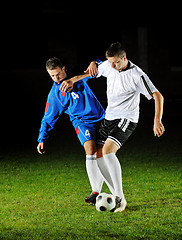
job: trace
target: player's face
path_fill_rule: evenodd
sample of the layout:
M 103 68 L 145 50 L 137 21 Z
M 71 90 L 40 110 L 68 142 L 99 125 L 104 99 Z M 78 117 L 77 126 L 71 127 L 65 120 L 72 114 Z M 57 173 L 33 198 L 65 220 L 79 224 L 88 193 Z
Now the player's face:
M 123 71 L 121 70 L 125 67 L 126 61 L 125 63 L 126 56 L 125 56 L 121 58 L 118 56 L 116 55 L 112 57 L 107 57 L 107 58 L 111 65 L 111 67 L 119 71 Z
M 49 69 L 47 70 L 50 76 L 54 82 L 59 83 L 64 79 L 66 78 L 66 76 L 65 67 L 62 68 L 62 69 L 59 67 L 56 68 L 52 70 Z

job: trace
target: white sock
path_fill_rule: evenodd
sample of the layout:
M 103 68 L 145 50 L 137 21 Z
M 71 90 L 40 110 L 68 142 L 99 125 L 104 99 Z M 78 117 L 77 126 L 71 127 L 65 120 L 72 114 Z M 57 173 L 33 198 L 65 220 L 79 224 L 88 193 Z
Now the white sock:
M 121 166 L 119 161 L 115 154 L 116 153 L 110 153 L 103 156 L 106 164 L 109 170 L 110 176 L 112 180 L 114 187 L 114 194 L 115 196 L 119 196 L 120 198 L 124 198 L 123 190 L 122 185 L 122 177 Z
M 86 168 L 88 176 L 92 190 L 92 192 L 95 192 L 100 193 L 100 191 L 101 191 L 104 180 L 102 175 L 99 169 L 97 164 L 96 155 L 86 155 Z
M 114 186 L 110 175 L 109 170 L 106 163 L 104 158 L 102 156 L 101 158 L 97 158 L 98 168 L 99 166 L 100 172 L 101 172 L 108 187 L 113 195 L 114 195 L 115 191 L 114 193 Z

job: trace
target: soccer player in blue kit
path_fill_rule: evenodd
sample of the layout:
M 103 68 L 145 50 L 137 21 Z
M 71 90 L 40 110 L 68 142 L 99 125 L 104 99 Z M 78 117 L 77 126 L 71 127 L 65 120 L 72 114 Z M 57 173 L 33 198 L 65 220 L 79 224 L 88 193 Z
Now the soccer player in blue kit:
M 101 190 L 103 183 L 103 178 L 98 167 L 96 159 L 97 150 L 95 142 L 98 129 L 100 125 L 100 121 L 104 118 L 105 114 L 105 110 L 100 103 L 89 87 L 86 81 L 90 78 L 89 76 L 78 82 L 74 84 L 74 88 L 70 91 L 65 92 L 59 89 L 63 81 L 74 76 L 66 70 L 59 58 L 54 57 L 49 59 L 46 63 L 46 67 L 47 71 L 54 82 L 47 99 L 44 116 L 41 123 L 41 127 L 39 132 L 38 143 L 37 149 L 39 154 L 45 153 L 44 149 L 44 145 L 46 141 L 49 136 L 51 131 L 54 127 L 55 123 L 63 112 L 69 115 L 71 121 L 75 129 L 77 135 L 79 139 L 85 150 L 86 156 L 86 168 L 88 176 L 92 189 L 92 194 L 85 198 L 85 202 L 92 202 L 92 198 L 94 199 L 93 204 L 95 203 L 95 197 Z

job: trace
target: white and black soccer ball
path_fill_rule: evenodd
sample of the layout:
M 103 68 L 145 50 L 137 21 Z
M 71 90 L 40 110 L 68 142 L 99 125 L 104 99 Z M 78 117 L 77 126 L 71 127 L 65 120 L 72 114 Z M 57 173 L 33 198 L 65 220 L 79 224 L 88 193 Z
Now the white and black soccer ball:
M 97 210 L 101 212 L 104 211 L 108 211 L 113 212 L 111 211 L 115 208 L 116 202 L 115 197 L 111 194 L 105 193 L 101 193 L 97 196 L 96 200 L 96 204 L 95 205 Z

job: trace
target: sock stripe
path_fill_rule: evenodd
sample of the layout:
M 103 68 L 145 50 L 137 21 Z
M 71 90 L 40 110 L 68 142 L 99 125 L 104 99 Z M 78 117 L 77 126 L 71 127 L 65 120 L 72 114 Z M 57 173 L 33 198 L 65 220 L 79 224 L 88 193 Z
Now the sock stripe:
M 86 160 L 96 160 L 96 155 L 86 155 Z

